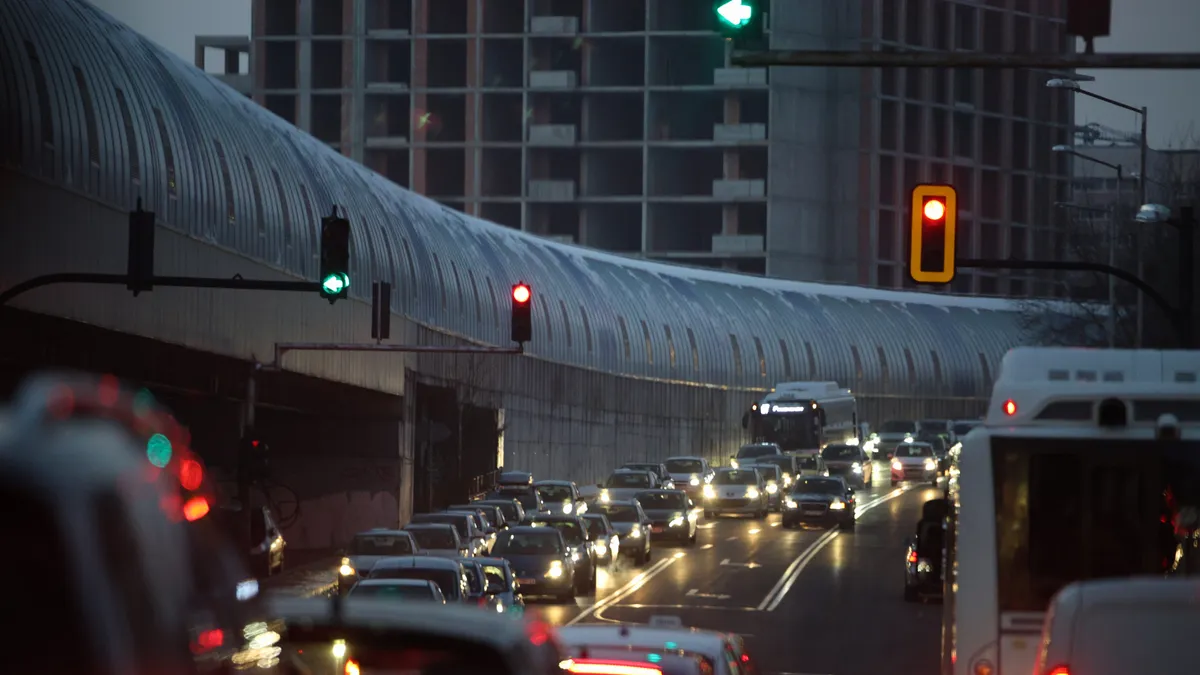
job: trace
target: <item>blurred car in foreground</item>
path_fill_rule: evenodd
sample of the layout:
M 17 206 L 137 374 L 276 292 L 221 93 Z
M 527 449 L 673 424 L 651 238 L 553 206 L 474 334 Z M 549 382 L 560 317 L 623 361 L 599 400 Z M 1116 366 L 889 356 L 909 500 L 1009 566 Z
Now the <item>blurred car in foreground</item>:
M 421 579 L 367 579 L 356 584 L 350 592 L 349 596 L 358 599 L 365 598 L 377 598 L 382 600 L 408 602 L 432 602 L 444 605 L 446 600 L 438 585 L 432 581 Z
M 648 625 L 576 625 L 560 629 L 558 634 L 567 653 L 571 658 L 620 659 L 659 666 L 664 673 L 701 673 L 707 675 L 758 675 L 757 661 L 747 652 L 743 639 L 739 635 L 684 627 L 679 617 L 653 616 Z

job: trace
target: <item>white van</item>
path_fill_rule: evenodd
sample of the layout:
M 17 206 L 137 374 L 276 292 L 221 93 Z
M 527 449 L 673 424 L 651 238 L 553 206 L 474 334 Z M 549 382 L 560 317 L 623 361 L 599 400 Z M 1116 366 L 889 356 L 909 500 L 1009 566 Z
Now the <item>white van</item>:
M 1142 577 L 1078 582 L 1065 587 L 1053 598 L 1046 615 L 1034 675 L 1127 675 L 1131 673 L 1152 673 L 1156 675 L 1192 675 L 1200 671 L 1200 660 L 1193 650 L 1194 641 L 1200 634 L 1200 579 Z

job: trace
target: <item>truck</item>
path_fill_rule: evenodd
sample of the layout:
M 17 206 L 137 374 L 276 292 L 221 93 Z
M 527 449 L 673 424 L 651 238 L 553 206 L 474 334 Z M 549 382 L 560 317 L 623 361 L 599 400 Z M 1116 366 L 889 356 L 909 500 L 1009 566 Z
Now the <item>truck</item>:
M 752 443 L 775 443 L 785 452 L 817 452 L 830 443 L 858 444 L 860 429 L 857 417 L 856 401 L 851 391 L 840 387 L 837 382 L 787 382 L 778 384 L 758 401 L 754 402 L 742 421 Z

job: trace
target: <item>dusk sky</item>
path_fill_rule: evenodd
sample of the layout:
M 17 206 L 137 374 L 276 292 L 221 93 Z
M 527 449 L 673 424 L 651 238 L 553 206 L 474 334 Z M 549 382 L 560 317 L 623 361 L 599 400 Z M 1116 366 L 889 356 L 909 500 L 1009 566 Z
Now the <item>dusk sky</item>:
M 1147 106 L 1149 110 L 1149 136 L 1153 147 L 1200 146 L 1200 71 L 1093 71 L 1096 81 L 1087 85 L 1092 91 L 1135 106 Z M 245 35 L 250 33 L 250 0 L 92 0 L 95 4 L 191 62 L 194 50 L 194 37 L 199 34 Z M 1200 0 L 1113 0 L 1112 37 L 1097 40 L 1096 51 L 1158 51 L 1181 52 L 1200 50 L 1196 37 L 1200 29 Z M 1138 122 L 1134 114 L 1079 95 L 1076 120 L 1080 124 L 1094 121 L 1123 130 L 1136 131 Z M 1047 90 L 1046 96 L 1070 96 L 1066 92 Z

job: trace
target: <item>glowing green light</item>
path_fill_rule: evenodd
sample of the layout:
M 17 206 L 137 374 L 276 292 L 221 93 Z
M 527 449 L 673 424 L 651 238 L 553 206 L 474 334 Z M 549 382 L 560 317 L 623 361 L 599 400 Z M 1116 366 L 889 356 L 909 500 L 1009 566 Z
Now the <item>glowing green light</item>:
M 652 653 L 647 656 L 648 661 L 652 663 L 657 663 L 661 662 L 662 658 L 663 657 L 659 654 Z
M 348 276 L 341 273 L 335 273 L 327 276 L 322 282 L 322 288 L 325 293 L 329 295 L 337 295 L 343 292 L 350 286 L 350 282 Z
M 754 10 L 752 6 L 745 3 L 741 0 L 728 0 L 730 1 L 716 7 L 716 13 L 721 20 L 730 26 L 736 28 L 740 28 L 748 24 L 753 18 L 753 14 Z
M 674 650 L 678 649 L 678 647 L 677 643 L 673 642 L 666 642 L 664 646 L 665 649 L 670 650 Z
M 159 468 L 165 468 L 169 463 L 172 456 L 172 445 L 168 438 L 162 434 L 155 434 L 147 441 L 147 455 L 151 464 Z

